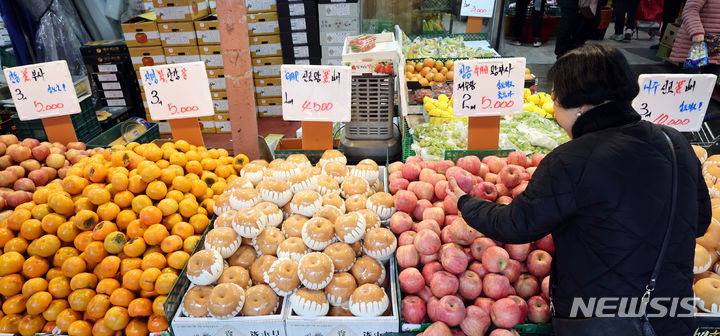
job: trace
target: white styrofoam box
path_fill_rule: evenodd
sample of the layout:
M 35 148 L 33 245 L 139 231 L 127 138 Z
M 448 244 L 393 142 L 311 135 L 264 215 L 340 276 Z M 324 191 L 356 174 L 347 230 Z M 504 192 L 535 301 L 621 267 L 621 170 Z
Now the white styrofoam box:
M 379 34 L 373 34 L 376 40 L 376 45 L 373 49 L 363 52 L 353 52 L 349 45 L 350 40 L 358 36 L 348 36 L 345 40 L 342 57 L 344 62 L 353 62 L 351 61 L 366 62 L 369 60 L 397 60 L 399 56 L 399 48 L 395 40 L 395 37 L 393 33 L 383 33 Z
M 348 18 L 334 17 L 329 18 L 323 18 L 319 19 L 319 31 L 322 32 L 347 31 L 359 32 L 360 24 L 360 19 L 357 17 Z
M 319 33 L 320 37 L 320 45 L 343 45 L 346 38 L 349 36 L 359 35 L 359 31 L 355 30 L 347 31 L 322 31 Z
M 389 332 L 398 332 L 399 326 L 399 305 L 396 284 L 397 280 L 395 270 L 396 265 L 390 260 L 387 273 L 390 277 L 388 285 L 384 288 L 390 300 L 390 315 L 386 316 L 368 317 L 337 317 L 333 316 L 313 317 L 304 317 L 295 315 L 291 309 L 286 309 L 286 330 L 288 335 L 299 336 L 309 335 L 316 336 L 320 336 L 353 335 L 357 336 L 372 335 L 382 335 Z
M 323 45 L 322 48 L 322 57 L 325 58 L 335 58 L 342 57 L 342 53 L 343 47 L 338 45 Z
M 321 20 L 325 18 L 332 17 L 359 17 L 360 9 L 360 3 L 336 3 L 334 4 L 318 4 L 318 16 Z
M 179 308 L 172 321 L 172 328 L 175 335 L 199 336 L 204 335 L 222 336 L 227 335 L 238 335 L 247 336 L 252 335 L 287 336 L 283 317 L 287 314 L 286 310 L 290 307 L 287 301 L 284 297 L 281 302 L 280 313 L 273 315 L 248 317 L 240 316 L 227 319 L 216 319 L 211 317 L 199 318 L 193 318 L 182 315 L 182 309 Z
M 340 57 L 337 58 L 322 58 L 321 60 L 321 64 L 326 65 L 330 65 L 337 66 L 342 65 L 343 59 Z
M 282 116 L 282 106 L 280 105 L 275 105 L 273 106 L 256 106 L 257 112 L 262 116 Z M 292 333 L 288 335 L 296 335 Z

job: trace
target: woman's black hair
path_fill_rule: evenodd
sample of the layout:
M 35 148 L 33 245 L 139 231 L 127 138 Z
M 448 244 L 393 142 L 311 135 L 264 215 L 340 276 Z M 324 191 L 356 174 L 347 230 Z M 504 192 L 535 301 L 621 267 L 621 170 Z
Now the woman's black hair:
M 558 59 L 548 72 L 548 76 L 553 85 L 553 92 L 555 101 L 565 108 L 574 108 L 586 105 L 599 105 L 606 101 L 632 101 L 639 92 L 639 86 L 636 78 L 623 54 L 618 49 L 611 46 L 599 44 L 590 44 L 573 50 Z

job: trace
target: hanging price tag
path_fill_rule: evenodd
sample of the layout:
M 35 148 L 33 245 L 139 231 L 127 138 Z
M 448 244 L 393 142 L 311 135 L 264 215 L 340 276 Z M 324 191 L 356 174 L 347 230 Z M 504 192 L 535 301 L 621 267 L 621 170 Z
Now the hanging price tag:
M 302 121 L 348 122 L 352 119 L 350 115 L 351 99 L 351 68 L 346 66 L 295 65 L 281 65 L 282 100 L 283 120 Z
M 75 114 L 81 111 L 71 76 L 66 61 L 62 60 L 3 69 L 20 120 L 31 120 Z
M 144 67 L 140 67 L 140 74 L 151 116 L 153 120 L 166 120 L 210 116 L 214 114 L 214 110 L 209 87 L 209 83 L 204 62 L 192 62 L 188 63 L 182 63 Z
M 488 18 L 493 17 L 495 4 L 495 0 L 462 0 L 460 16 L 479 17 L 486 17 Z
M 453 109 L 455 116 L 466 117 L 495 116 L 522 113 L 525 67 L 525 58 L 493 58 L 491 59 L 481 59 L 458 61 L 454 63 L 453 102 Z
M 644 74 L 639 76 L 638 83 L 640 88 L 640 92 L 633 102 L 633 106 L 643 119 L 657 124 L 669 126 L 683 132 L 700 131 L 717 78 L 714 74 L 696 74 L 692 75 L 682 74 Z

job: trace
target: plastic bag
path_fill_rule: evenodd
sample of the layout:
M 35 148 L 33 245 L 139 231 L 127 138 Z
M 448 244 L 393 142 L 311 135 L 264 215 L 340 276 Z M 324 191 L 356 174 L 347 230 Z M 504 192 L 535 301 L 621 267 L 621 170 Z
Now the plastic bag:
M 692 69 L 697 68 L 708 65 L 708 55 L 707 48 L 705 42 L 695 43 L 691 46 L 687 59 L 685 60 L 684 67 L 686 69 Z

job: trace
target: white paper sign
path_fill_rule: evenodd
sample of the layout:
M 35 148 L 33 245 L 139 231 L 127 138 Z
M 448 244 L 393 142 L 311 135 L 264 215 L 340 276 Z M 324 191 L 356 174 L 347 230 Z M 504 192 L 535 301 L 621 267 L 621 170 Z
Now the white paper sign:
M 352 119 L 350 113 L 351 99 L 351 68 L 346 66 L 308 65 L 281 65 L 282 102 L 283 119 L 291 121 L 317 121 L 348 122 Z
M 481 59 L 456 61 L 454 65 L 454 77 L 453 86 L 454 98 L 453 109 L 455 116 L 467 117 L 488 116 L 497 116 L 522 113 L 525 69 L 526 58 L 492 58 L 490 59 Z
M 494 12 L 495 0 L 462 0 L 460 16 L 485 17 L 489 18 L 493 16 Z
M 30 120 L 74 114 L 81 112 L 75 89 L 66 61 L 55 61 L 3 69 L 20 120 Z
M 710 74 L 644 74 L 639 76 L 638 81 L 640 92 L 633 102 L 633 106 L 643 119 L 657 124 L 669 126 L 683 132 L 699 131 L 701 127 L 717 77 L 716 75 Z
M 182 63 L 144 67 L 140 67 L 140 74 L 151 116 L 153 120 L 163 120 L 210 116 L 214 114 L 213 105 L 209 89 L 209 83 L 204 62 L 193 62 L 189 63 Z

